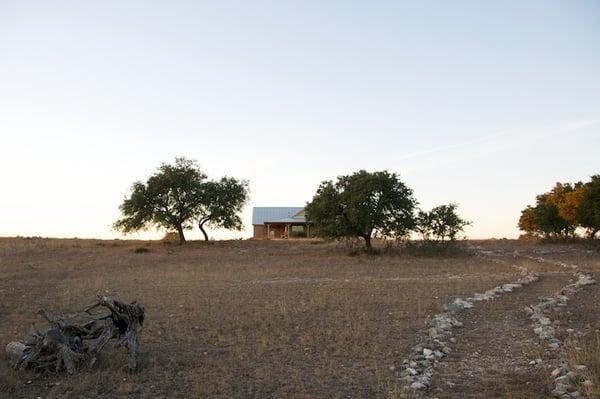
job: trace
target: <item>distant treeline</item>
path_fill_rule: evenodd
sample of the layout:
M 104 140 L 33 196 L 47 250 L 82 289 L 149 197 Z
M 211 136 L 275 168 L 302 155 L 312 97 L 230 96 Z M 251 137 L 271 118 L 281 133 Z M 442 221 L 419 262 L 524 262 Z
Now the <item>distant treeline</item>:
M 563 238 L 577 237 L 581 231 L 587 238 L 593 239 L 600 230 L 600 175 L 595 175 L 587 182 L 565 183 L 558 183 L 548 192 L 538 195 L 534 206 L 527 206 L 521 213 L 518 226 L 528 237 Z
M 397 174 L 386 171 L 370 172 L 361 170 L 350 175 L 338 177 L 337 182 L 329 181 L 322 182 L 312 200 L 306 207 L 307 219 L 314 228 L 315 236 L 334 239 L 356 237 L 364 239 L 366 248 L 370 250 L 372 237 L 382 238 L 407 239 L 411 232 L 419 232 L 427 243 L 452 243 L 469 223 L 457 214 L 457 204 L 440 205 L 429 211 L 419 210 L 412 190 L 401 181 Z M 169 232 L 176 231 L 181 243 L 186 242 L 184 230 L 191 229 L 196 223 L 207 241 L 208 236 L 205 230 L 207 226 L 238 230 L 242 229 L 241 211 L 249 199 L 249 183 L 245 180 L 226 176 L 216 180 L 209 180 L 199 167 L 195 160 L 179 157 L 172 164 L 164 163 L 145 182 L 139 181 L 133 183 L 130 194 L 124 198 L 119 208 L 123 216 L 112 225 L 116 230 L 126 233 L 147 229 L 152 227 L 165 229 Z

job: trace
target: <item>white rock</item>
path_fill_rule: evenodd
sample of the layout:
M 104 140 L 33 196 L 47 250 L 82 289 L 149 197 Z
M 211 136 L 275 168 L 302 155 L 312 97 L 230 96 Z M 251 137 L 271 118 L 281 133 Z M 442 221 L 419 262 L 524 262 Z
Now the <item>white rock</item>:
M 406 370 L 410 375 L 414 376 L 418 374 L 417 370 L 413 369 L 415 368 L 407 368 Z
M 424 348 L 423 351 L 423 355 L 426 357 L 430 356 L 434 353 L 433 352 L 432 350 L 428 348 Z
M 427 386 L 420 382 L 413 382 L 410 387 L 411 389 L 416 390 L 421 390 L 427 388 L 425 387 Z
M 551 376 L 554 378 L 556 378 L 564 374 L 564 369 L 560 368 L 556 368 L 551 372 Z
M 512 292 L 514 289 L 522 287 L 521 286 L 521 284 L 504 284 L 502 287 L 502 289 L 506 292 Z

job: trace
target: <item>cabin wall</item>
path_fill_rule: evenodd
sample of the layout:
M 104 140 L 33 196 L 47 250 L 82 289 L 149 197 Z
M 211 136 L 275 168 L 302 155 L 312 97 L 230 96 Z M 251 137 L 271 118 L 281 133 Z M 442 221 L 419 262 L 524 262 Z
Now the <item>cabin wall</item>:
M 262 225 L 253 225 L 253 238 L 267 238 L 267 233 L 266 226 Z

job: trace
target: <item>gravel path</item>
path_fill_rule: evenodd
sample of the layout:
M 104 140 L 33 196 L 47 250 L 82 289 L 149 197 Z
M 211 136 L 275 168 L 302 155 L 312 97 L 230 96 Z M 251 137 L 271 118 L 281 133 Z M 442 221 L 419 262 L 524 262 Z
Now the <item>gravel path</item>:
M 571 272 L 540 272 L 538 281 L 520 289 L 491 301 L 483 303 L 460 317 L 463 327 L 456 330 L 454 336 L 457 341 L 452 346 L 452 353 L 435 367 L 433 384 L 428 396 L 438 398 L 547 398 L 550 391 L 550 381 L 548 377 L 548 370 L 543 365 L 552 359 L 553 354 L 545 350 L 545 346 L 533 332 L 532 323 L 524 309 L 528 306 L 539 302 L 541 297 L 551 296 L 574 279 Z M 542 366 L 529 365 L 531 361 L 538 358 L 542 359 Z

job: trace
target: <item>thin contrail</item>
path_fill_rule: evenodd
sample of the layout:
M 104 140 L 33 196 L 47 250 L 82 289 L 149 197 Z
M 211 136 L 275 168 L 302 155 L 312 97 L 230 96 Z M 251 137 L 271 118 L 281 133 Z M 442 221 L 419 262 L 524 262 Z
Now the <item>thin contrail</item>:
M 586 119 L 557 126 L 538 128 L 513 128 L 503 130 L 473 139 L 453 144 L 420 150 L 408 153 L 399 157 L 394 157 L 395 161 L 404 160 L 456 149 L 466 147 L 504 137 L 522 135 L 541 137 L 546 137 L 568 132 L 579 129 L 600 124 L 600 119 Z

